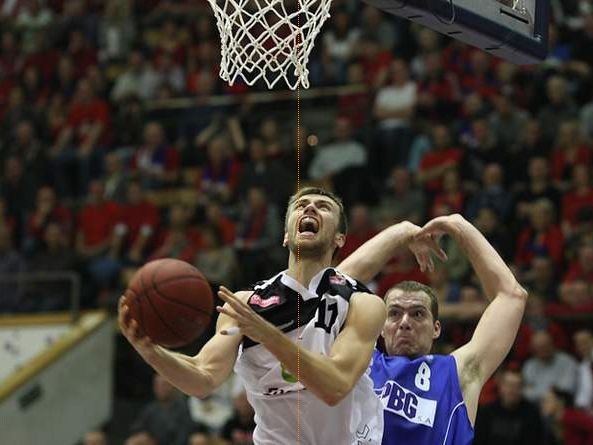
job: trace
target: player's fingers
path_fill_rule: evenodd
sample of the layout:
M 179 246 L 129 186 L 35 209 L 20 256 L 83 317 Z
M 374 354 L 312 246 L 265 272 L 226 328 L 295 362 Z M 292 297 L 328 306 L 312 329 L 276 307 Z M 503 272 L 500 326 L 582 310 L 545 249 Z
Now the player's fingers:
M 143 340 L 144 336 L 138 323 L 133 319 L 131 319 L 130 323 L 130 327 L 132 338 L 134 342 L 139 342 Z
M 446 261 L 448 258 L 445 252 L 441 247 L 439 243 L 441 235 L 434 235 L 434 234 L 427 238 L 427 244 L 428 246 L 437 257 L 443 261 Z
M 221 292 L 223 293 L 231 299 L 238 301 L 240 301 L 231 290 L 230 290 L 224 286 L 220 286 L 219 289 L 219 293 Z
M 241 313 L 246 316 L 248 316 L 251 310 L 246 304 L 239 299 L 228 289 L 221 286 L 221 291 L 220 289 L 218 293 L 219 297 L 235 310 L 236 312 Z
M 130 318 L 129 311 L 129 307 L 125 304 L 118 312 L 118 324 L 120 328 L 121 331 L 125 333 L 125 332 L 128 328 Z
M 425 261 L 422 254 L 418 253 L 415 253 L 415 257 L 418 264 L 421 272 L 424 272 L 425 268 Z
M 224 314 L 236 320 L 240 320 L 241 317 L 237 313 L 237 312 L 226 306 L 217 306 L 216 309 L 219 313 Z

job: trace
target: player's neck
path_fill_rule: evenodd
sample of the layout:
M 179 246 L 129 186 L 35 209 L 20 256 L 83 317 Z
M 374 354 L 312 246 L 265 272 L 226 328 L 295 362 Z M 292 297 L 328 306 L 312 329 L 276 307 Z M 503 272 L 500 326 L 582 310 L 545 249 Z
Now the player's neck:
M 291 253 L 289 257 L 289 265 L 286 273 L 302 285 L 307 287 L 314 276 L 318 274 L 321 270 L 331 266 L 331 257 L 325 258 L 306 258 L 300 257 L 297 261 L 297 256 Z

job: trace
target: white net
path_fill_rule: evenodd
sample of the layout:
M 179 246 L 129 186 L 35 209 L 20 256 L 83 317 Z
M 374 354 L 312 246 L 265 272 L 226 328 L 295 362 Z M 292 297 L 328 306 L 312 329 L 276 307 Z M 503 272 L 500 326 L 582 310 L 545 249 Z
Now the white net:
M 263 80 L 271 90 L 282 78 L 290 89 L 296 89 L 300 84 L 304 89 L 309 87 L 307 64 L 317 35 L 328 16 L 332 0 L 208 0 L 214 12 L 221 39 L 221 56 L 220 77 L 232 85 L 240 75 L 249 86 Z

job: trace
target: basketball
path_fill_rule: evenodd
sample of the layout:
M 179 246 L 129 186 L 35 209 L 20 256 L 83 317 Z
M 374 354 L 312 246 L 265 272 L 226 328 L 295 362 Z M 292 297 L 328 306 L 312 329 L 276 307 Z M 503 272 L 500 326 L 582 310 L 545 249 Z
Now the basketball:
M 130 315 L 139 325 L 140 333 L 149 337 L 153 342 L 162 346 L 172 348 L 184 346 L 196 339 L 208 326 L 212 315 L 213 305 L 213 297 L 210 285 L 201 272 L 189 263 L 174 259 L 159 259 L 146 264 L 135 273 L 131 280 L 125 293 Z

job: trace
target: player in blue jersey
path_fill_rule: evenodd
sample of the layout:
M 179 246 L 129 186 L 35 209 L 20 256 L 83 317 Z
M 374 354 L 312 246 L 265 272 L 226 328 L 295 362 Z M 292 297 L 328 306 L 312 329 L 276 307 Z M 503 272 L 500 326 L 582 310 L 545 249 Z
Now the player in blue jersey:
M 438 319 L 438 302 L 432 290 L 427 286 L 414 282 L 399 283 L 385 294 L 388 315 L 382 333 L 384 348 L 374 351 L 370 369 L 375 391 L 383 403 L 385 425 L 382 444 L 435 445 L 471 445 L 479 397 L 483 385 L 499 366 L 512 346 L 525 309 L 527 294 L 495 250 L 477 229 L 460 215 L 451 215 L 436 218 L 420 228 L 411 224 L 392 226 L 369 241 L 340 265 L 340 270 L 362 281 L 367 281 L 379 271 L 393 253 L 393 249 L 429 237 L 436 243 L 439 237 L 446 234 L 452 237 L 466 253 L 491 303 L 482 316 L 470 341 L 449 355 L 431 355 L 432 344 L 441 334 L 441 325 Z M 426 256 L 418 258 L 422 267 L 432 267 Z

